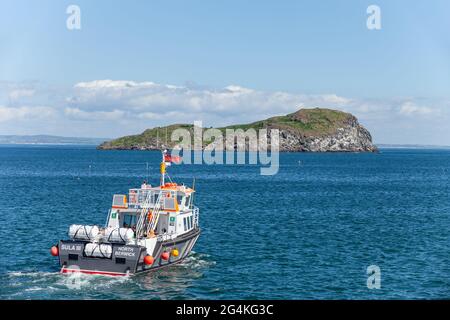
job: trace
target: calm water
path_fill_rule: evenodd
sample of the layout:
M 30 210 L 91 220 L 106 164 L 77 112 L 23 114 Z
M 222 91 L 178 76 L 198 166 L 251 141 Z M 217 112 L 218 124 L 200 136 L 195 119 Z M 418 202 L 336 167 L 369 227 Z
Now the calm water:
M 450 150 L 383 150 L 381 154 L 282 154 L 280 173 L 274 176 L 260 176 L 258 166 L 213 166 L 191 165 L 171 167 L 170 174 L 179 182 L 190 184 L 195 175 L 198 194 L 195 202 L 201 209 L 200 222 L 203 232 L 191 256 L 183 264 L 149 274 L 121 279 L 83 275 L 80 289 L 69 289 L 67 276 L 60 275 L 57 260 L 49 255 L 49 249 L 58 239 L 67 237 L 68 226 L 73 223 L 90 224 L 104 224 L 113 193 L 125 193 L 129 187 L 138 186 L 146 176 L 146 161 L 150 167 L 150 179 L 154 184 L 158 178 L 159 152 L 98 151 L 91 147 L 0 146 L 0 204 L 2 244 L 0 254 L 0 299 L 269 299 L 315 299 L 450 298 L 450 200 L 449 196 Z M 368 290 L 366 268 L 374 264 L 381 268 L 381 290 Z

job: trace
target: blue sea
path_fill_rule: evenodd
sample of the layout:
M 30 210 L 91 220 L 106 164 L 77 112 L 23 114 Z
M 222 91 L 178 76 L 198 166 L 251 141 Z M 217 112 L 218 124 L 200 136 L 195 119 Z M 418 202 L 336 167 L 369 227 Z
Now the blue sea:
M 65 238 L 70 224 L 103 224 L 114 193 L 126 193 L 129 188 L 139 186 L 149 173 L 150 183 L 158 183 L 159 152 L 121 151 L 99 151 L 90 146 L 31 146 L 0 146 L 0 232 L 1 236 L 0 265 L 0 299 L 450 299 L 450 150 L 384 149 L 379 154 L 359 153 L 284 153 L 280 155 L 280 170 L 276 176 L 261 176 L 258 165 L 187 165 L 173 166 L 168 170 L 173 180 L 190 185 L 195 176 L 202 234 L 191 256 L 182 264 L 148 274 L 119 278 L 83 275 L 79 287 L 69 286 L 69 276 L 59 274 L 58 260 L 49 254 L 50 247 Z M 381 273 L 381 289 L 368 289 L 367 267 L 371 265 L 379 266 Z

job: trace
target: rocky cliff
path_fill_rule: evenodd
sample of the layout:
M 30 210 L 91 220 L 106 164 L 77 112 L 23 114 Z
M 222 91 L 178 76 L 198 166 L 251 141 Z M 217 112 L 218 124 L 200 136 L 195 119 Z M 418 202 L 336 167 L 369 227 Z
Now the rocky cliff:
M 248 124 L 240 125 L 234 125 L 217 129 L 225 133 L 225 129 L 238 129 L 247 130 L 251 128 L 257 130 L 265 128 L 270 129 L 278 129 L 280 133 L 280 151 L 300 152 L 377 152 L 377 147 L 373 145 L 371 135 L 367 129 L 360 125 L 356 117 L 348 113 L 330 109 L 317 108 L 313 109 L 301 109 L 294 113 L 283 116 L 278 116 Z M 172 148 L 176 143 L 170 141 L 171 133 L 178 128 L 183 128 L 193 132 L 193 125 L 177 124 L 171 126 L 149 129 L 138 135 L 124 137 L 100 144 L 97 149 L 140 150 L 155 150 L 161 148 Z M 207 147 L 209 143 L 205 143 L 202 148 Z
M 287 116 L 293 121 L 298 121 L 303 125 L 298 128 L 280 128 L 280 149 L 287 151 L 329 152 L 341 152 L 345 151 L 352 152 L 372 152 L 377 151 L 377 147 L 373 145 L 371 135 L 367 129 L 360 125 L 356 117 L 350 114 L 338 111 L 326 109 L 304 109 Z M 302 130 L 302 126 L 310 129 Z

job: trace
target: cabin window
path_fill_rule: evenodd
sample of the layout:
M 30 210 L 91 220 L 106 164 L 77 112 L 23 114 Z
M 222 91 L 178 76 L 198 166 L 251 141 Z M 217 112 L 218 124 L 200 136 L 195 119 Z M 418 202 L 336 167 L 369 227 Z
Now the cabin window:
M 188 230 L 191 228 L 191 222 L 189 221 L 189 217 L 186 217 L 186 222 Z
M 184 225 L 184 229 L 186 232 L 188 228 L 187 225 L 187 218 L 183 218 Z
M 122 227 L 127 228 L 131 228 L 136 226 L 136 221 L 137 217 L 134 215 L 129 214 L 125 214 L 123 217 L 123 220 Z
M 184 196 L 182 195 L 178 195 L 177 198 L 177 203 L 181 206 L 185 205 L 183 204 L 183 200 Z
M 164 209 L 171 210 L 175 210 L 175 203 L 174 198 L 170 197 L 165 197 L 164 200 Z
M 190 196 L 186 196 L 186 200 L 185 205 L 188 206 L 190 205 L 189 201 L 190 203 Z
M 74 261 L 78 260 L 78 254 L 69 254 L 68 256 L 69 260 L 74 260 Z
M 116 261 L 116 264 L 126 264 L 126 259 L 124 258 L 119 258 L 117 257 L 115 261 Z
M 127 208 L 127 199 L 125 195 L 115 195 L 114 194 L 113 199 L 112 207 L 119 208 Z
M 191 216 L 189 217 L 190 223 L 190 229 L 193 228 L 193 219 L 192 221 L 193 217 Z

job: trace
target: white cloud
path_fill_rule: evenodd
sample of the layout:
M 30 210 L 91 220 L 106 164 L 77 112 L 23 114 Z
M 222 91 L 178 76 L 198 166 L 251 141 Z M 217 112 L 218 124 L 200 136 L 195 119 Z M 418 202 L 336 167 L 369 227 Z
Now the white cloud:
M 135 88 L 146 88 L 150 87 L 157 86 L 154 82 L 143 82 L 125 81 L 103 80 L 96 80 L 89 82 L 82 82 L 75 84 L 74 88 L 92 89 L 96 90 L 97 89 L 114 89 Z
M 227 86 L 221 89 L 208 89 L 156 84 L 152 82 L 117 81 L 109 80 L 98 80 L 96 81 L 79 83 L 74 86 L 74 94 L 67 100 L 72 107 L 84 110 L 92 109 L 103 110 L 108 107 L 127 111 L 131 116 L 144 117 L 158 113 L 162 115 L 172 112 L 183 114 L 201 115 L 207 118 L 235 116 L 239 114 L 236 118 L 242 121 L 253 119 L 255 115 L 269 113 L 273 115 L 292 112 L 303 106 L 316 106 L 341 107 L 352 100 L 335 95 L 306 95 L 283 92 L 271 92 L 259 91 L 235 85 Z
M 0 122 L 14 121 L 23 120 L 45 120 L 51 118 L 55 116 L 55 110 L 50 107 L 41 107 L 43 106 L 33 107 L 26 106 L 18 107 L 10 107 L 0 106 Z
M 37 83 L 22 83 L 0 82 L 0 111 L 1 133 L 13 132 L 19 134 L 24 126 L 21 121 L 27 121 L 26 129 L 35 128 L 35 133 L 46 133 L 48 128 L 65 128 L 61 135 L 100 136 L 118 137 L 122 135 L 139 133 L 150 127 L 175 123 L 191 123 L 195 120 L 202 120 L 205 126 L 221 126 L 230 124 L 247 123 L 273 116 L 287 114 L 302 108 L 322 107 L 336 109 L 352 113 L 371 131 L 375 141 L 401 143 L 450 144 L 445 137 L 450 136 L 450 101 L 441 99 L 413 98 L 367 99 L 345 97 L 335 94 L 306 94 L 277 91 L 272 92 L 247 88 L 234 84 L 219 88 L 212 88 L 193 85 L 182 86 L 149 82 L 102 80 L 80 82 L 69 88 L 56 88 Z
M 254 92 L 254 90 L 250 89 L 235 85 L 230 85 L 224 88 L 229 91 L 231 93 L 235 93 L 240 94 L 238 93 L 246 94 Z
M 35 91 L 34 89 L 18 89 L 10 92 L 9 95 L 10 99 L 15 100 L 19 99 L 23 97 L 31 97 L 34 95 Z
M 439 112 L 439 109 L 433 109 L 429 107 L 423 106 L 419 106 L 412 102 L 408 101 L 408 102 L 403 103 L 400 108 L 399 113 L 405 115 L 426 115 L 430 114 L 435 113 L 435 114 Z
M 81 110 L 77 108 L 65 108 L 64 112 L 66 116 L 72 119 L 79 120 L 94 121 L 98 120 L 105 121 L 109 121 L 120 120 L 125 116 L 125 112 L 120 110 L 114 110 L 109 112 L 101 111 L 96 111 L 90 112 Z

